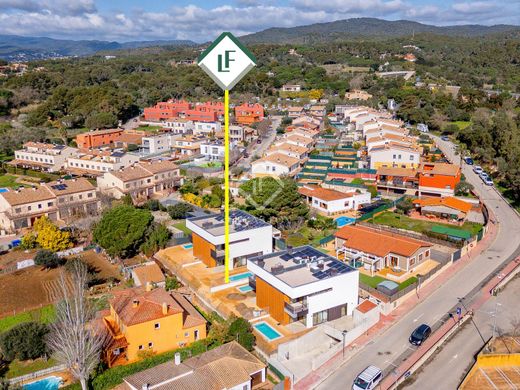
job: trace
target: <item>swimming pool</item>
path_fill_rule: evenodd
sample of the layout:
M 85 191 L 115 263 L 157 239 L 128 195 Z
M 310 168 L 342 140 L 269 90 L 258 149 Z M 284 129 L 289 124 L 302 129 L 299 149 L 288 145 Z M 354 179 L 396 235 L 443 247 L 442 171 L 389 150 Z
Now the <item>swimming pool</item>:
M 245 286 L 238 287 L 238 290 L 244 293 L 246 293 L 251 291 L 254 289 L 249 285 L 243 285 Z
M 9 191 L 8 188 L 0 188 L 0 193 L 4 193 Z
M 23 386 L 23 389 L 28 390 L 57 390 L 62 382 L 62 378 L 60 377 L 54 376 L 50 376 L 43 379 L 33 382 L 27 384 Z
M 338 228 L 341 227 L 354 223 L 356 220 L 355 218 L 345 217 L 347 216 L 343 216 L 339 217 L 335 220 Z
M 193 248 L 193 244 L 191 243 L 187 244 L 184 244 L 183 247 L 185 249 L 189 249 Z
M 251 272 L 247 272 L 238 274 L 235 275 L 231 275 L 229 278 L 230 281 L 237 281 L 243 279 L 248 278 L 253 275 L 252 274 Z
M 256 324 L 255 323 L 254 327 L 257 331 L 261 333 L 268 341 L 272 341 L 282 337 L 282 335 L 266 322 L 260 322 Z

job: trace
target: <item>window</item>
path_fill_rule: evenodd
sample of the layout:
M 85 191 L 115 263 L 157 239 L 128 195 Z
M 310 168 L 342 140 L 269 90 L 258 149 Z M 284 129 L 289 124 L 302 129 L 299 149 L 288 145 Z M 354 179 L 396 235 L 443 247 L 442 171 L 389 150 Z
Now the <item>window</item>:
M 409 264 L 410 266 L 414 265 L 416 261 L 416 257 L 412 257 L 411 259 L 410 257 Z
M 16 208 L 15 211 L 15 213 L 20 213 L 21 212 L 21 208 Z
M 422 253 L 418 255 L 418 261 L 422 261 L 423 257 L 423 254 Z
M 31 211 L 32 207 L 30 206 L 28 206 L 27 209 L 29 211 Z
M 189 332 L 185 332 L 184 335 L 184 337 L 188 337 L 189 336 Z
M 155 329 L 160 329 L 160 323 L 155 323 L 154 326 Z
M 48 207 L 52 207 L 53 206 L 53 202 L 48 202 L 47 205 Z
M 410 160 L 413 161 L 414 160 L 414 156 L 412 155 L 410 155 Z
M 143 350 L 143 345 L 139 345 L 138 348 L 138 350 Z
M 428 249 L 425 253 L 425 257 L 428 258 L 430 256 L 430 252 Z
M 153 348 L 153 343 L 151 342 L 148 343 L 148 347 L 149 349 Z
M 87 197 L 90 198 L 92 198 L 93 194 L 94 193 L 88 193 Z
M 42 208 L 42 204 L 38 204 L 38 209 L 41 209 Z

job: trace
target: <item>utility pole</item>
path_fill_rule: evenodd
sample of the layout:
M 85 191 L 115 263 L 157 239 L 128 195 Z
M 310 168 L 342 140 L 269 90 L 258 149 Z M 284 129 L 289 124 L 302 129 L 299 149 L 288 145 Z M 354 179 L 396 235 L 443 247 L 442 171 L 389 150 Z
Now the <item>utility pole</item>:
M 472 322 L 479 335 L 482 340 L 484 345 L 486 344 L 486 342 L 482 334 L 476 324 L 473 318 L 473 316 L 471 316 L 470 319 Z M 468 311 L 468 310 L 463 301 L 464 301 L 465 298 L 463 297 L 461 298 L 457 298 L 458 300 L 462 305 L 466 311 L 467 313 Z

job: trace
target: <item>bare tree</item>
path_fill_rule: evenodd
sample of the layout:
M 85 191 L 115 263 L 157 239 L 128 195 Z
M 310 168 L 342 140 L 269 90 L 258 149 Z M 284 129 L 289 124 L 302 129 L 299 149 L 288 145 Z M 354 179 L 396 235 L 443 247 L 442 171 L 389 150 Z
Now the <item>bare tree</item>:
M 81 384 L 82 389 L 86 390 L 89 377 L 91 373 L 100 361 L 101 352 L 107 338 L 107 334 L 103 327 L 94 326 L 95 309 L 88 300 L 86 288 L 89 275 L 87 267 L 81 262 L 75 262 L 69 270 L 71 275 L 61 274 L 60 284 L 63 296 L 61 302 L 56 305 L 56 322 L 52 325 L 48 345 L 57 361 L 67 366 L 71 373 Z

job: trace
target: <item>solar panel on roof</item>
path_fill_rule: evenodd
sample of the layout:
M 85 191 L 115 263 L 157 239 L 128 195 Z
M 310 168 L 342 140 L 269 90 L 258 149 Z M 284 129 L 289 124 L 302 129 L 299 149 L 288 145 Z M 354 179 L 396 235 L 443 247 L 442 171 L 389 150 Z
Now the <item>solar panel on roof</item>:
M 281 255 L 280 258 L 285 261 L 287 261 L 293 258 L 292 257 L 292 256 L 288 254 L 283 254 L 285 255 Z

